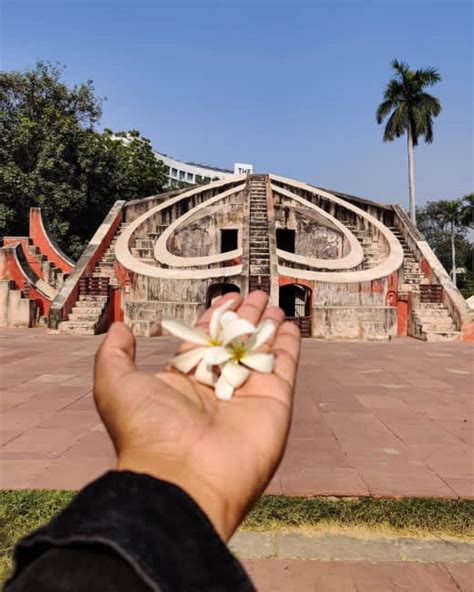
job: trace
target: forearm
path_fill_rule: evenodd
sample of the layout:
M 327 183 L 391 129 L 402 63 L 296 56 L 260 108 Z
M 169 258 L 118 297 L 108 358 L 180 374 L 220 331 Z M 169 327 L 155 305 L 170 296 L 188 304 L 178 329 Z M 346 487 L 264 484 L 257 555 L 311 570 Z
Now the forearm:
M 212 591 L 223 590 L 249 591 L 254 589 L 238 561 L 232 556 L 199 506 L 179 487 L 146 475 L 123 471 L 108 473 L 81 491 L 71 504 L 48 524 L 21 541 L 15 551 L 15 568 L 12 580 L 7 584 L 6 592 L 32 589 L 33 578 L 28 584 L 28 574 L 33 572 L 38 561 L 53 549 L 86 549 L 87 553 L 100 548 L 119 559 L 151 590 L 175 591 L 202 590 Z M 65 570 L 61 561 L 56 569 Z M 89 592 L 100 589 L 88 586 Z M 22 582 L 27 582 L 23 588 L 17 586 Z M 70 591 L 83 589 L 70 587 Z M 57 586 L 51 590 L 62 590 Z

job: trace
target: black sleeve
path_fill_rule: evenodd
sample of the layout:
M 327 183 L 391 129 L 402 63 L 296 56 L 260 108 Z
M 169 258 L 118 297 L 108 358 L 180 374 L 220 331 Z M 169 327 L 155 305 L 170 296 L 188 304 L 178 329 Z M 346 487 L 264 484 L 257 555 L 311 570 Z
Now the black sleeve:
M 52 592 L 119 592 L 126 591 L 186 592 L 190 591 L 223 592 L 255 592 L 254 587 L 240 564 L 230 552 L 198 505 L 179 487 L 143 474 L 113 471 L 108 473 L 83 489 L 69 505 L 48 524 L 26 537 L 17 545 L 14 555 L 14 573 L 5 586 L 5 592 L 47 591 Z

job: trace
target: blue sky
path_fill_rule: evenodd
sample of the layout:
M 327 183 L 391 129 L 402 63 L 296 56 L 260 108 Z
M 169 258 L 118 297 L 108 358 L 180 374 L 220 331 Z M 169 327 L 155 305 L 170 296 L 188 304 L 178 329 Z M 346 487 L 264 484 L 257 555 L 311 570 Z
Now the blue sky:
M 1 20 L 3 70 L 28 68 L 38 59 L 64 62 L 67 67 L 65 78 L 72 83 L 92 78 L 98 95 L 105 97 L 103 125 L 118 130 L 135 128 L 151 139 L 155 148 L 182 159 L 231 167 L 235 161 L 252 162 L 258 171 L 273 172 L 326 187 L 393 203 L 407 204 L 406 144 L 404 138 L 387 145 L 381 142 L 382 127 L 376 125 L 374 114 L 390 72 L 389 63 L 395 57 L 408 61 L 412 67 L 436 66 L 444 80 L 431 91 L 438 95 L 445 109 L 436 121 L 434 143 L 415 149 L 418 203 L 443 197 L 454 198 L 473 190 L 473 6 L 471 2 L 417 0 L 392 2 L 383 0 L 334 2 L 287 0 L 197 0 L 191 1 L 137 0 L 3 0 Z

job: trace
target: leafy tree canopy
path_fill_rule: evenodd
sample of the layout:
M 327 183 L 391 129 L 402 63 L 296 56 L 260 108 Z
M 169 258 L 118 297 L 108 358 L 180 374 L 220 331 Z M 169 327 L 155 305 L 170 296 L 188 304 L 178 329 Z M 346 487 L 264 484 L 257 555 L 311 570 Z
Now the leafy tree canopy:
M 474 226 L 473 216 L 474 204 L 474 194 L 470 193 L 459 199 L 451 200 L 443 199 L 429 202 L 423 207 L 417 209 L 418 228 L 423 234 L 440 261 L 448 272 L 452 272 L 452 253 L 451 234 L 453 234 L 457 266 L 465 269 L 465 273 L 459 276 L 458 285 L 465 296 L 471 295 L 474 291 L 473 254 L 473 245 L 469 238 L 469 232 Z
M 101 101 L 95 96 L 93 84 L 89 81 L 70 87 L 62 80 L 63 67 L 40 62 L 30 71 L 0 73 L 0 234 L 26 234 L 29 208 L 36 205 L 43 209 L 55 238 L 68 254 L 77 257 L 115 200 L 144 197 L 161 191 L 167 180 L 166 170 L 162 162 L 155 159 L 150 141 L 141 137 L 138 131 L 113 133 L 110 129 L 101 132 L 96 129 L 102 114 Z

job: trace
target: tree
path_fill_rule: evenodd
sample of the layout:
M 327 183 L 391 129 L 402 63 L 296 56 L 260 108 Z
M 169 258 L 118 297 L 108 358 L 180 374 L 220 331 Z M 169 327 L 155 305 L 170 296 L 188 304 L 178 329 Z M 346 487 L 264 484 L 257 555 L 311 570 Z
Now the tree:
M 70 87 L 62 81 L 63 67 L 39 62 L 32 71 L 0 73 L 0 234 L 26 234 L 30 206 L 40 206 L 44 210 L 54 237 L 65 251 L 76 258 L 115 200 L 137 198 L 159 192 L 166 183 L 167 177 L 163 163 L 155 159 L 150 142 L 135 131 L 116 134 L 130 138 L 126 143 L 115 141 L 110 130 L 100 133 L 96 129 L 102 113 L 101 101 L 95 97 L 92 81 Z
M 437 117 L 441 111 L 441 105 L 439 99 L 425 91 L 426 87 L 430 87 L 441 80 L 439 72 L 433 68 L 410 70 L 409 65 L 395 59 L 392 63 L 394 75 L 387 85 L 383 97 L 383 101 L 379 106 L 376 112 L 376 120 L 379 125 L 388 117 L 384 132 L 383 141 L 388 142 L 407 134 L 408 169 L 409 191 L 409 205 L 411 221 L 416 225 L 416 211 L 414 165 L 414 147 L 418 145 L 419 138 L 424 136 L 425 142 L 432 143 L 433 139 L 433 118 Z
M 469 267 L 469 259 L 471 255 L 472 246 L 466 238 L 469 227 L 472 223 L 472 219 L 468 219 L 467 210 L 470 206 L 471 195 L 460 199 L 450 200 L 440 200 L 428 203 L 425 207 L 418 210 L 419 226 L 425 237 L 445 268 L 449 269 L 454 284 L 457 285 L 457 267 L 459 261 L 463 267 Z

